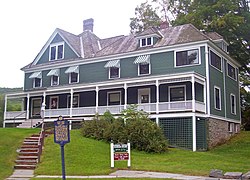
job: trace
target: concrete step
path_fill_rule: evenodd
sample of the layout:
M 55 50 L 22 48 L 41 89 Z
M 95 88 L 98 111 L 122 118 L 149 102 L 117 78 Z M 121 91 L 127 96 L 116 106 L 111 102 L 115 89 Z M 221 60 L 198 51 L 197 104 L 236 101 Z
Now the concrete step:
M 23 144 L 24 145 L 38 145 L 38 142 L 31 141 L 33 142 L 28 141 L 24 141 Z
M 21 148 L 16 151 L 20 152 L 38 152 L 38 148 Z
M 16 164 L 19 165 L 36 165 L 37 164 L 37 160 L 26 160 L 22 159 L 24 160 L 15 160 Z
M 36 165 L 16 165 L 15 164 L 14 169 L 35 169 L 36 167 Z
M 17 153 L 21 156 L 38 156 L 38 151 L 36 152 L 19 152 Z
M 33 139 L 25 138 L 24 142 L 38 142 L 39 139 Z
M 18 160 L 37 160 L 38 158 L 38 156 L 18 156 Z
M 21 149 L 30 148 L 38 148 L 38 145 L 36 144 L 25 144 L 21 146 Z

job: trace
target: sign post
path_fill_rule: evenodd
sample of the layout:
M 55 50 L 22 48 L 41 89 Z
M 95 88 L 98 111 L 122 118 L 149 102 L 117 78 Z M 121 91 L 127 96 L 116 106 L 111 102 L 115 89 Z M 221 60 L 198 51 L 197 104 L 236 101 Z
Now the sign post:
M 123 161 L 123 160 L 128 161 L 127 165 L 129 169 L 131 166 L 131 157 L 130 148 L 130 144 L 129 140 L 127 144 L 114 144 L 112 140 L 111 142 L 111 168 L 114 168 L 114 161 Z
M 61 152 L 62 170 L 62 179 L 64 180 L 66 179 L 65 170 L 65 165 L 64 150 L 64 146 L 65 144 L 70 142 L 69 122 L 66 120 L 64 120 L 62 116 L 59 116 L 58 120 L 56 121 L 54 121 L 54 142 L 59 144 L 61 148 Z

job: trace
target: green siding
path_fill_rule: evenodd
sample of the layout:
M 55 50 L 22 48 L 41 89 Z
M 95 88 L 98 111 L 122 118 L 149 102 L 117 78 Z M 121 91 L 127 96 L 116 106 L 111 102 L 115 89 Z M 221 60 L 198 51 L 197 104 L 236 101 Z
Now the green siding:
M 120 62 L 121 71 L 120 69 L 121 74 L 120 74 L 121 76 L 119 77 L 124 78 L 129 78 L 138 77 L 138 65 L 136 64 L 134 64 L 134 62 L 136 58 L 137 57 L 132 57 L 131 58 L 121 59 Z
M 225 116 L 225 112 L 224 95 L 224 77 L 223 79 L 224 74 L 221 72 L 217 70 L 211 66 L 209 67 L 210 75 L 210 99 L 211 105 L 210 103 L 211 114 L 223 117 Z M 219 110 L 215 109 L 214 92 L 214 88 L 215 86 L 220 88 L 221 94 L 221 110 Z
M 64 42 L 64 55 L 64 59 L 71 59 L 76 58 L 78 57 L 75 52 L 71 49 L 69 45 L 65 42 L 64 41 L 62 37 L 58 34 L 57 34 L 52 41 L 51 44 L 56 43 Z M 38 61 L 37 64 L 40 64 L 49 62 L 49 57 L 50 47 L 49 45 L 42 55 Z

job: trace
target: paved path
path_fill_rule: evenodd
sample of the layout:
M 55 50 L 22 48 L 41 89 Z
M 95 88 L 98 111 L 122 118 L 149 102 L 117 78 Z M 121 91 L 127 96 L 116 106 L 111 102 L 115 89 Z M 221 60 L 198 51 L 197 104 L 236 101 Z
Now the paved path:
M 141 171 L 123 170 L 119 170 L 115 172 L 108 175 L 85 176 L 66 176 L 67 178 L 78 179 L 94 178 L 98 179 L 113 178 L 159 178 L 170 178 L 178 180 L 220 180 L 217 178 L 212 178 L 200 176 L 189 176 L 180 174 L 166 173 L 155 172 Z M 13 174 L 13 175 L 6 179 L 7 180 L 28 180 L 32 177 L 34 177 L 34 171 L 32 170 L 15 170 Z M 39 175 L 38 174 L 37 178 L 51 178 L 52 180 L 55 178 L 61 178 L 61 176 L 60 176 Z M 224 179 L 219 179 L 222 180 L 226 180 Z

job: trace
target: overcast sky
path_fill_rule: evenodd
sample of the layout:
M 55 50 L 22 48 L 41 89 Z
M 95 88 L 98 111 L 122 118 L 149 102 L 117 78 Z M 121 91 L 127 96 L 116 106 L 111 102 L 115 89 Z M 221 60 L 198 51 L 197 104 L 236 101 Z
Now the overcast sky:
M 128 35 L 130 28 L 129 29 L 130 18 L 134 16 L 134 11 L 135 7 L 146 0 L 2 0 L 0 3 L 0 56 L 1 60 L 0 81 L 0 87 L 23 87 L 24 72 L 19 69 L 32 62 L 55 29 L 60 28 L 77 35 L 82 32 L 83 24 L 83 19 L 94 18 L 94 32 L 98 37 L 103 38 L 119 35 Z

